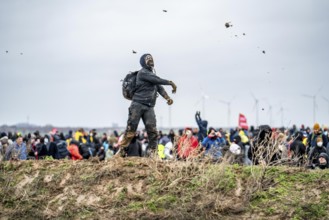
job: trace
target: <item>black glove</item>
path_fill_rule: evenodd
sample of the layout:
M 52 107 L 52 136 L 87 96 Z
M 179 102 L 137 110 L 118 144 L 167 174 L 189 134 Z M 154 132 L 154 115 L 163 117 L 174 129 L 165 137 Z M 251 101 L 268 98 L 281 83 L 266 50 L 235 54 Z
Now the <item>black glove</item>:
M 176 93 L 177 87 L 174 83 L 175 82 L 170 81 L 169 82 L 172 87 L 172 93 Z

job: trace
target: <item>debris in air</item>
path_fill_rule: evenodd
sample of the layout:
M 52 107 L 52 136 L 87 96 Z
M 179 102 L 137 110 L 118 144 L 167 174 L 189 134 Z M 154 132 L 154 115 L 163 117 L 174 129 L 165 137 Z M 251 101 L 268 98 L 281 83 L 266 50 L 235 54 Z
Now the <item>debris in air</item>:
M 232 22 L 226 22 L 225 25 L 226 28 L 232 27 L 234 25 L 230 24 Z

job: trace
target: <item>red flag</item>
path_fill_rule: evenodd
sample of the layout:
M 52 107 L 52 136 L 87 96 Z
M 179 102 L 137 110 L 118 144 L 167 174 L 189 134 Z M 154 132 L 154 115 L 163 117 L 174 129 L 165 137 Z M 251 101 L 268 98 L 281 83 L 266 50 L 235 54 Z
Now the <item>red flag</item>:
M 242 114 L 240 112 L 239 117 L 239 119 L 238 126 L 242 128 L 243 129 L 248 130 L 248 126 L 246 117 Z

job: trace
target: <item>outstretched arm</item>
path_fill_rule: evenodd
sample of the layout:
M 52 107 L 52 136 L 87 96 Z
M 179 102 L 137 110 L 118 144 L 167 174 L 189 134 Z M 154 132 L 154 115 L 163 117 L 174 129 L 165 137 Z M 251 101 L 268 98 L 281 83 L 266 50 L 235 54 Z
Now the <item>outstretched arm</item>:
M 144 71 L 140 71 L 138 74 L 139 79 L 143 81 L 149 82 L 157 85 L 170 85 L 170 81 L 169 80 L 163 79 L 154 74 L 150 74 Z
M 170 80 L 163 79 L 159 77 L 154 74 L 151 73 L 151 74 L 142 70 L 138 73 L 138 78 L 143 81 L 149 82 L 156 85 L 171 85 L 172 87 L 172 93 L 176 93 L 177 87 L 173 81 L 168 81 Z

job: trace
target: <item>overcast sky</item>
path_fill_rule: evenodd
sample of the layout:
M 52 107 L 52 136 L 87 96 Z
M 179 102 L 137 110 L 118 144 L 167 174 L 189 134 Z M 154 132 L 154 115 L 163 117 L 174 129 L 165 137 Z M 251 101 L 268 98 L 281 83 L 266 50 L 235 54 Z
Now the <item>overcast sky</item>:
M 249 125 L 256 125 L 255 96 L 259 101 L 259 124 L 270 124 L 270 104 L 272 108 L 272 126 L 313 125 L 313 99 L 301 95 L 316 95 L 316 122 L 329 125 L 329 99 L 329 0 L 252 0 L 244 1 L 228 0 L 224 1 L 212 0 L 170 0 L 166 1 L 142 0 L 52 0 L 0 0 L 0 90 L 1 94 L 0 123 L 10 125 L 29 120 L 30 123 L 40 125 L 51 124 L 57 126 L 86 126 L 91 127 L 110 126 L 114 123 L 125 127 L 128 116 L 129 101 L 124 99 L 121 92 L 121 81 L 127 73 L 140 68 L 139 59 L 142 54 L 149 53 L 153 54 L 157 76 L 176 82 L 178 89 L 176 94 L 171 94 L 171 87 L 164 86 L 174 101 L 170 111 L 163 97 L 159 97 L 155 108 L 158 126 L 195 126 L 194 115 L 197 110 L 202 111 L 201 116 L 208 120 L 210 126 L 220 127 L 237 126 L 239 112 L 246 115 Z M 228 121 L 228 107 L 218 100 L 231 101 L 231 116 Z M 228 28 L 224 27 L 227 21 L 234 26 Z M 202 97 L 205 97 L 203 110 Z

